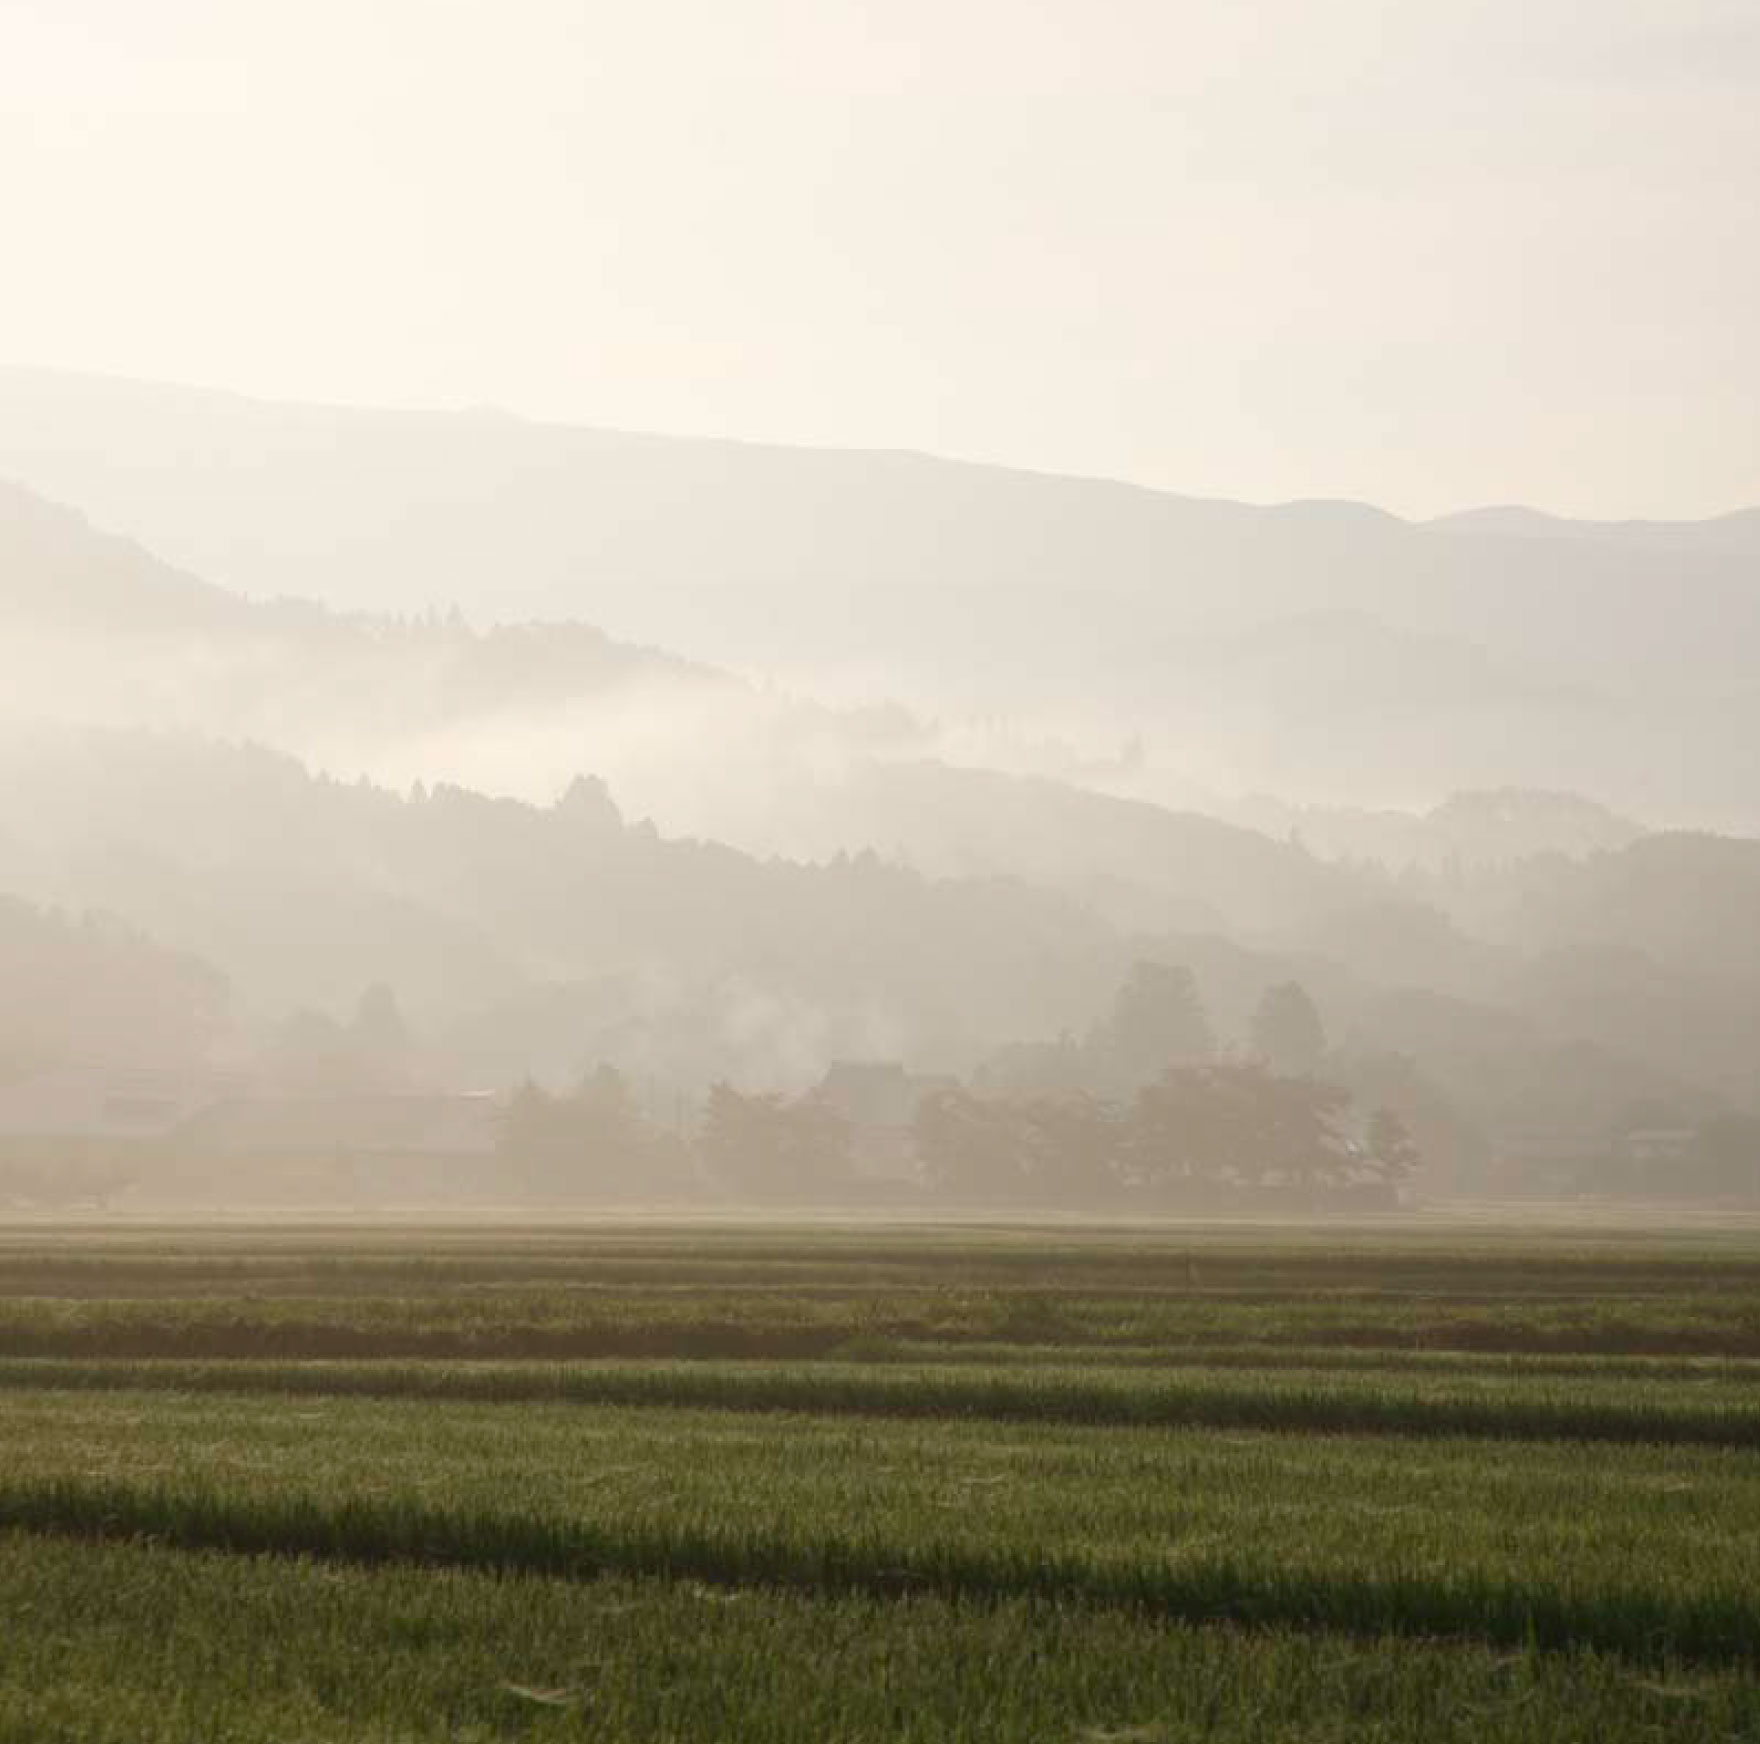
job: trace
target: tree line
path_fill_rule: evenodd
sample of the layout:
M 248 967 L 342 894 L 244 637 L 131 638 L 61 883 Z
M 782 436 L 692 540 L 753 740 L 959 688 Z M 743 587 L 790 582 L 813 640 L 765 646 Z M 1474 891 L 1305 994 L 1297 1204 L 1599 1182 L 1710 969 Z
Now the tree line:
M 898 1117 L 909 1131 L 891 1133 L 915 1168 L 905 1185 L 949 1203 L 1051 1207 L 1390 1204 L 1420 1161 L 1418 1145 L 1398 1112 L 1375 1106 L 1359 1119 L 1351 1092 L 1316 1075 L 1326 1050 L 1324 1027 L 1309 995 L 1294 983 L 1268 989 L 1254 1017 L 1245 1058 L 1221 1057 L 1191 973 L 1177 966 L 1142 962 L 1086 1039 L 1004 1050 L 967 1084 L 939 1084 Z M 868 1133 L 821 1089 L 798 1095 L 742 1092 L 724 1081 L 710 1087 L 692 1141 L 653 1128 L 616 1072 L 603 1066 L 568 1096 L 556 1097 L 528 1084 L 511 1099 L 504 1126 L 504 1147 L 518 1182 L 539 1195 L 581 1186 L 589 1167 L 598 1191 L 635 1195 L 693 1183 L 759 1200 L 804 1202 L 860 1196 L 876 1185 L 859 1164 Z

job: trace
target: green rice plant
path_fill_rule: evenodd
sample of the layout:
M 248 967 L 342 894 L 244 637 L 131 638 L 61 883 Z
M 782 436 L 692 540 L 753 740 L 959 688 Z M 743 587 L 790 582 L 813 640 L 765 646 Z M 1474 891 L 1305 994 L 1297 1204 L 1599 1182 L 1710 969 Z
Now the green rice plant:
M 1175 1740 L 1760 1737 L 1760 1235 L 1736 1221 L 1695 1231 L 1023 1227 L 603 1225 L 545 1229 L 27 1229 L 0 1235 L 0 1744 L 524 1737 Z
M 1442 1744 L 1552 1744 L 1569 1737 L 1624 1744 L 1677 1736 L 1742 1737 L 1760 1730 L 1760 1691 L 1749 1673 L 1668 1662 L 1638 1666 L 1590 1653 L 1536 1654 L 1449 1643 L 1186 1626 L 1124 1612 L 1008 1599 L 988 1603 L 710 1588 L 689 1581 L 561 1580 L 454 1570 L 180 1553 L 160 1546 L 76 1544 L 0 1533 L 0 1720 L 3 1744 L 262 1744 L 332 1740 L 593 1739 L 635 1744 L 708 1737 L 734 1744 L 819 1744 L 828 1738 L 920 1744 L 1039 1738 L 1094 1744 L 1422 1738 Z
M 950 1286 L 878 1293 L 843 1285 L 816 1290 L 590 1287 L 477 1288 L 408 1295 L 201 1294 L 150 1298 L 39 1296 L 0 1301 L 0 1356 L 221 1359 L 373 1358 L 559 1360 L 624 1357 L 794 1361 L 902 1346 L 915 1350 L 1069 1351 L 1073 1360 L 1105 1360 L 1114 1352 L 1224 1362 L 1237 1353 L 1341 1352 L 1350 1355 L 1447 1355 L 1751 1360 L 1760 1355 L 1760 1294 L 1694 1293 L 1470 1301 L 1455 1297 L 1354 1295 L 1277 1298 L 1117 1293 L 1103 1297 L 1067 1289 L 977 1290 Z
M 610 1572 L 828 1592 L 933 1593 L 956 1599 L 1032 1598 L 1267 1626 L 1465 1638 L 1746 1662 L 1760 1645 L 1760 1462 L 1731 1450 L 1529 1447 L 1516 1456 L 1505 1444 L 1344 1440 L 1138 1431 L 1102 1438 L 1080 1429 L 986 1423 L 863 1423 L 663 1411 L 612 1412 L 329 1399 L 322 1404 L 142 1394 L 13 1396 L 0 1461 L 0 1523 L 43 1532 L 360 1561 L 407 1561 L 584 1576 Z
M 1071 1424 L 1102 1428 L 1233 1428 L 1282 1433 L 1654 1443 L 1760 1448 L 1760 1396 L 1747 1380 L 1662 1381 L 1366 1371 L 1069 1370 L 1037 1366 L 911 1366 L 670 1363 L 663 1364 L 146 1362 L 0 1361 L 0 1391 L 126 1389 L 202 1393 L 665 1407 L 821 1415 Z
M 610 1526 L 514 1512 L 436 1508 L 412 1499 L 321 1498 L 294 1490 L 242 1500 L 192 1485 L 147 1488 L 55 1479 L 39 1485 L 0 1483 L 0 1527 L 243 1554 L 279 1554 L 367 1563 L 431 1564 L 578 1578 L 645 1575 L 832 1595 L 936 1594 L 951 1599 L 1029 1598 L 1112 1607 L 1197 1622 L 1328 1629 L 1366 1635 L 1458 1636 L 1537 1649 L 1591 1648 L 1630 1655 L 1737 1661 L 1760 1658 L 1760 1616 L 1751 1600 L 1717 1593 L 1666 1594 L 1638 1585 L 1565 1595 L 1549 1588 L 1458 1574 L 1449 1578 L 1309 1569 L 1288 1573 L 1213 1553 L 1162 1565 L 919 1543 L 878 1545 L 858 1534 L 823 1529 L 812 1536 L 726 1532 L 679 1524 Z

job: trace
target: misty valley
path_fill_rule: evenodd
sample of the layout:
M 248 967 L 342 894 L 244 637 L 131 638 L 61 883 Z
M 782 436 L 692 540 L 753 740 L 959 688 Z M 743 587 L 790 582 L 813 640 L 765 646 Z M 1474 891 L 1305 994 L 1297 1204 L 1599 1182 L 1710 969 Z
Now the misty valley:
M 1751 777 L 1755 521 L 1600 526 L 1503 511 L 1418 523 L 1343 504 L 1258 509 L 905 456 L 676 442 L 467 414 L 359 414 L 36 372 L 0 373 L 0 871 L 0 1741 L 29 1744 L 278 1744 L 285 1740 L 1284 1740 L 1760 1738 L 1760 1221 L 1760 818 Z
M 27 373 L 0 394 L 0 460 L 23 481 L 0 489 L 0 948 L 0 1194 L 14 1207 L 218 1210 L 673 1204 L 1246 1213 L 1531 1200 L 1743 1205 L 1760 1192 L 1760 840 L 1717 825 L 1751 819 L 1740 643 L 1722 615 L 1760 559 L 1745 522 L 1662 530 L 1252 511 L 931 463 L 621 438 L 456 415 L 397 420 Z M 1074 512 L 1101 581 L 1089 636 L 1070 644 L 1036 607 L 1041 583 L 999 572 L 1003 527 Z M 1675 643 L 1720 652 L 1719 746 L 1694 750 L 1666 677 L 1613 654 Z M 619 639 L 585 615 L 656 625 L 691 588 L 750 571 L 736 622 L 706 611 L 680 651 Z M 478 559 L 436 552 L 456 467 L 544 483 L 471 497 Z M 1586 743 L 1610 709 L 1632 741 L 1588 793 L 1550 785 Z M 845 618 L 910 699 L 862 686 L 818 608 L 846 588 Z M 1327 743 L 1350 765 L 1274 791 L 1264 747 Z M 715 549 L 681 549 L 685 519 L 618 516 L 636 482 L 706 515 Z M 1593 587 L 1607 598 L 1606 632 L 1564 654 L 1541 628 Z M 1344 542 L 1359 596 L 1343 619 L 1299 610 L 1302 578 L 1334 577 Z M 395 515 L 349 520 L 335 481 L 369 455 Z M 1532 620 L 1443 630 L 1460 601 L 1508 591 Z M 1085 715 L 1036 672 L 1056 648 L 1066 678 L 1097 662 Z M 1665 756 L 1692 756 L 1659 828 L 1642 811 Z M 740 664 L 762 620 L 787 680 Z M 865 592 L 845 545 L 909 583 Z M 960 693 L 953 671 L 1007 676 L 1008 696 Z M 840 560 L 807 573 L 811 529 L 839 540 Z M 152 535 L 215 566 L 201 577 L 153 552 Z M 108 524 L 42 491 L 82 491 L 118 518 Z M 562 608 L 556 617 L 503 619 L 502 597 Z M 754 493 L 750 526 L 727 520 L 732 491 Z
M 1753 0 L 1034 0 L 0 0 L 0 1744 L 1760 1744 L 1760 6 Z

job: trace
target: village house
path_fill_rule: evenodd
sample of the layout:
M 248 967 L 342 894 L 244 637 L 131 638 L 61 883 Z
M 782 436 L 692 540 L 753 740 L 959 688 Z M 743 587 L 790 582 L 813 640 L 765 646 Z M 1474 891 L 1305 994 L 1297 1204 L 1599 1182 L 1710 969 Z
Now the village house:
M 918 1108 L 928 1095 L 958 1085 L 951 1076 L 912 1074 L 898 1061 L 836 1061 L 829 1067 L 815 1094 L 848 1122 L 852 1141 L 852 1158 L 858 1176 L 876 1181 L 914 1179 L 919 1168 L 914 1132 Z
M 446 1198 L 485 1199 L 498 1194 L 501 1103 L 493 1094 L 368 1093 L 291 1096 L 259 1090 L 249 1079 L 221 1074 L 71 1069 L 0 1083 L 0 1201 L 49 1204 L 111 1199 L 127 1193 L 144 1202 L 407 1203 Z

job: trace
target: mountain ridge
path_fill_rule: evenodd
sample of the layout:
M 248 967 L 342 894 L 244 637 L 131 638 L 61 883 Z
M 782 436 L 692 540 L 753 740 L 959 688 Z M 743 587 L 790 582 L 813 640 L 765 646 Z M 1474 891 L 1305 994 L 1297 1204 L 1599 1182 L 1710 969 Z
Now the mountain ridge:
M 800 442 L 723 434 L 682 433 L 522 411 L 487 403 L 390 405 L 371 401 L 290 400 L 280 395 L 151 377 L 0 362 L 0 393 L 11 383 L 40 383 L 137 394 L 146 399 L 165 395 L 276 412 L 296 410 L 318 417 L 425 423 L 432 420 L 455 420 L 575 434 L 612 441 L 866 459 L 890 459 L 1136 493 L 1189 505 L 1252 512 L 1313 511 L 1355 514 L 1418 529 L 1438 529 L 1507 517 L 1562 529 L 1583 529 L 1595 532 L 1708 529 L 1760 521 L 1760 503 L 1742 504 L 1707 516 L 1675 518 L 1644 516 L 1613 518 L 1567 514 L 1528 503 L 1480 503 L 1429 515 L 1404 515 L 1366 498 L 1299 495 L 1285 498 L 1261 498 L 1186 491 L 1112 473 L 1091 473 L 949 453 L 910 445 Z
M 0 377 L 0 471 L 81 508 L 195 574 L 254 597 L 313 596 L 344 610 L 422 612 L 456 603 L 476 622 L 582 618 L 627 642 L 679 649 L 706 663 L 849 705 L 890 697 L 921 716 L 1009 719 L 1044 738 L 1066 732 L 1084 746 L 1143 741 L 1135 795 L 1154 799 L 1195 785 L 1234 792 L 1290 790 L 1337 807 L 1432 802 L 1456 787 L 1572 788 L 1662 823 L 1760 829 L 1760 803 L 1738 746 L 1760 728 L 1745 650 L 1760 640 L 1760 555 L 1642 539 L 1467 536 L 1356 504 L 1298 503 L 1266 507 L 888 451 L 841 451 L 615 433 L 478 415 L 327 410 L 174 390 L 16 373 Z M 1381 691 L 1366 703 L 1325 638 L 1269 665 L 1219 673 L 1210 650 L 1320 608 L 1378 624 Z M 1504 701 L 1448 679 L 1471 651 L 1531 674 L 1531 696 L 1512 723 Z M 1584 731 L 1582 696 L 1607 698 L 1593 732 Z

